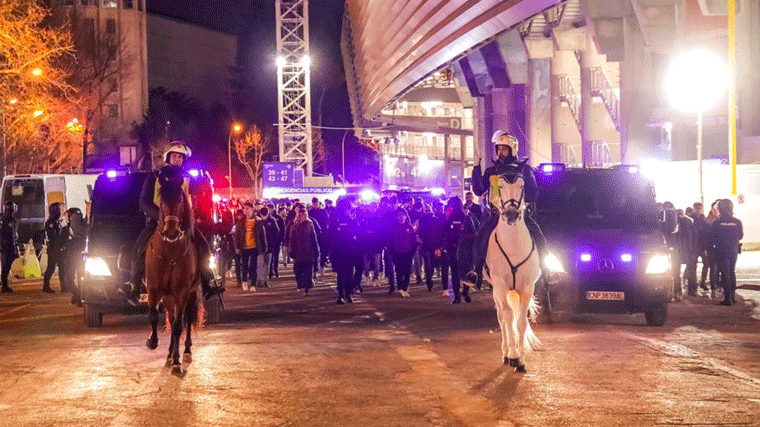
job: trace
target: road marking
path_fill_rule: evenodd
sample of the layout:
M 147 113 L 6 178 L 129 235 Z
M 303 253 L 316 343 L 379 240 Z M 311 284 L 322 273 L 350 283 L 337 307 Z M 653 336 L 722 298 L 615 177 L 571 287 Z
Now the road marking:
M 706 364 L 712 369 L 726 373 L 744 381 L 760 389 L 760 379 L 752 375 L 731 366 L 725 362 L 694 350 L 681 344 L 668 342 L 623 331 L 617 328 L 612 327 L 611 329 L 615 330 L 622 336 L 656 350 L 669 356 L 684 357 L 695 359 L 702 363 Z
M 17 311 L 30 307 L 33 304 L 24 304 L 10 309 L 3 312 L 0 312 L 0 317 L 2 317 Z
M 77 317 L 83 315 L 80 313 L 71 313 L 69 314 L 56 314 L 44 315 L 25 317 L 10 319 L 4 319 L 0 320 L 0 323 L 7 323 L 28 321 L 32 321 L 45 319 L 56 318 L 73 317 Z

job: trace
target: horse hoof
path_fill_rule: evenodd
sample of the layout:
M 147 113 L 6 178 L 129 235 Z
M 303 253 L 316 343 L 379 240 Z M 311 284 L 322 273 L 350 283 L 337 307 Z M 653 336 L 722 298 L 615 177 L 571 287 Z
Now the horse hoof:
M 146 347 L 151 350 L 155 350 L 157 348 L 158 344 L 158 339 L 152 339 L 150 338 L 146 340 Z
M 510 361 L 512 359 L 510 359 L 506 357 L 503 358 L 503 363 L 504 365 L 508 365 L 511 366 Z
M 508 361 L 509 366 L 516 368 L 519 366 L 520 366 L 519 358 L 510 359 L 512 358 L 508 359 L 509 363 Z
M 173 364 L 173 360 L 171 356 L 170 356 L 166 358 L 165 366 L 168 367 L 172 366 Z
M 184 353 L 183 356 L 183 361 L 186 362 L 192 362 L 192 354 L 190 353 Z
M 182 375 L 184 373 L 181 365 L 179 364 L 173 364 L 172 367 L 172 374 L 178 375 Z
M 515 367 L 514 372 L 519 373 L 526 373 L 526 369 L 524 364 L 520 364 L 520 365 Z

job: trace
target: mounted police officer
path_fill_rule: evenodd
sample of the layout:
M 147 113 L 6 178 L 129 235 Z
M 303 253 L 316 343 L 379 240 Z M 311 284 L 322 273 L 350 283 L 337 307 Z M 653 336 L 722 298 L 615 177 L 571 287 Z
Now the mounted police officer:
M 521 173 L 525 182 L 524 191 L 524 202 L 531 205 L 535 202 L 538 193 L 536 180 L 532 168 L 527 164 L 527 160 L 520 161 L 517 157 L 519 144 L 516 137 L 502 130 L 498 130 L 494 133 L 492 138 L 498 158 L 492 166 L 482 173 L 480 163 L 473 168 L 472 175 L 473 192 L 480 197 L 489 191 L 489 201 L 496 195 L 490 194 L 491 187 L 493 189 L 492 178 L 508 173 Z M 482 223 L 476 235 L 473 254 L 475 271 L 470 271 L 465 278 L 469 284 L 478 284 L 481 279 L 482 272 L 485 262 L 490 235 L 498 224 L 499 216 L 498 208 L 491 203 L 489 216 Z M 525 223 L 542 256 L 546 245 L 545 238 L 540 228 L 530 215 L 530 210 L 526 210 L 524 217 Z M 544 273 L 544 280 L 549 279 Z
M 3 208 L 2 218 L 0 220 L 0 252 L 2 255 L 2 293 L 9 293 L 13 291 L 8 284 L 8 279 L 13 261 L 19 257 L 17 224 L 15 218 L 18 208 L 16 204 L 12 202 L 6 202 Z
M 168 167 L 183 168 L 187 160 L 191 155 L 191 150 L 182 141 L 174 141 L 164 155 L 165 165 L 159 170 L 154 172 L 147 177 L 144 183 L 140 199 L 140 207 L 147 218 L 145 228 L 137 239 L 132 266 L 132 275 L 131 280 L 123 285 L 119 291 L 123 294 L 128 296 L 128 304 L 137 306 L 142 283 L 142 279 L 145 273 L 145 255 L 148 242 L 155 231 L 158 225 L 160 211 L 159 206 L 159 193 L 160 185 L 158 177 L 162 169 Z M 214 275 L 209 269 L 210 248 L 206 239 L 200 231 L 196 229 L 194 235 L 194 242 L 198 250 L 201 281 L 203 293 L 206 299 L 221 291 L 219 288 L 212 288 L 209 284 Z M 189 176 L 184 174 L 183 190 L 190 201 L 189 186 Z

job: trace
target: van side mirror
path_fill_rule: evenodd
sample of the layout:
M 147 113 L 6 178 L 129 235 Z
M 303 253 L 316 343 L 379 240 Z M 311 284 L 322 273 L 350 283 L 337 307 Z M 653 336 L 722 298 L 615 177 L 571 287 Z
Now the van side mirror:
M 678 222 L 677 218 L 676 211 L 671 209 L 667 209 L 662 212 L 660 218 L 661 229 L 664 234 L 671 234 L 675 232 L 677 228 Z

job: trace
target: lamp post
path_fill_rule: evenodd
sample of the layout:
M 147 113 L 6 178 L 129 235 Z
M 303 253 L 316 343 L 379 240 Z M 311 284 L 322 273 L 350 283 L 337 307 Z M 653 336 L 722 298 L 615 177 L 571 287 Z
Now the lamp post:
M 671 102 L 675 108 L 688 113 L 697 113 L 697 145 L 698 177 L 700 202 L 704 204 L 703 173 L 703 113 L 716 103 L 724 93 L 726 86 L 726 69 L 719 57 L 709 51 L 699 50 L 681 54 L 672 61 L 668 70 L 666 78 L 666 89 Z
M 345 174 L 345 143 L 346 137 L 350 131 L 351 130 L 346 130 L 342 139 L 342 177 L 344 185 L 347 182 Z
M 231 128 L 228 139 L 228 183 L 229 199 L 233 198 L 232 197 L 232 177 L 231 156 L 231 142 L 233 133 L 240 133 L 243 129 L 242 125 L 238 123 L 234 123 Z

